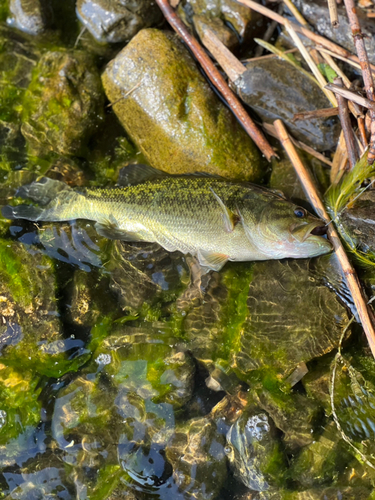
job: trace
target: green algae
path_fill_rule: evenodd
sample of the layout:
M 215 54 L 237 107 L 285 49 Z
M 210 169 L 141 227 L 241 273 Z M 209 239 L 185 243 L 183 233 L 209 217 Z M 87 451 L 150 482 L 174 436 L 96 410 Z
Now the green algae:
M 35 373 L 24 370 L 21 372 L 12 367 L 7 367 L 3 364 L 0 364 L 0 446 L 5 445 L 25 431 L 28 427 L 34 427 L 39 423 L 40 419 L 41 404 L 38 399 L 42 388 L 40 384 L 40 379 Z

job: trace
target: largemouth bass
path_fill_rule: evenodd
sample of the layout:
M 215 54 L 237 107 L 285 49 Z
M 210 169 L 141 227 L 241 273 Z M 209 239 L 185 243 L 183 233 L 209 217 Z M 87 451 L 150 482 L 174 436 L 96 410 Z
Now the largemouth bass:
M 203 267 L 219 271 L 227 261 L 249 261 L 288 258 L 303 258 L 317 256 L 331 251 L 331 244 L 321 235 L 325 223 L 311 215 L 304 209 L 286 200 L 282 195 L 252 184 L 243 184 L 205 175 L 169 175 L 145 165 L 131 165 L 121 170 L 118 188 L 74 190 L 60 181 L 44 178 L 20 189 L 20 196 L 28 197 L 44 206 L 21 205 L 14 207 L 4 207 L 2 211 L 4 217 L 12 219 L 19 218 L 35 221 L 66 221 L 80 219 L 95 221 L 98 233 L 104 237 L 129 241 L 157 242 L 170 252 L 177 251 L 196 256 Z

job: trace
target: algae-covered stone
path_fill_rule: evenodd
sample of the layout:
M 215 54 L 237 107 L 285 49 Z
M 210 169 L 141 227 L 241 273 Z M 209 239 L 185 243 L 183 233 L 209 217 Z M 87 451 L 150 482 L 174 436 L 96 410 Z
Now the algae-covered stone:
M 116 114 L 130 136 L 153 167 L 172 173 L 181 173 L 203 171 L 235 179 L 255 180 L 260 178 L 262 171 L 259 154 L 255 146 L 231 113 L 216 96 L 202 76 L 186 49 L 174 34 L 153 29 L 146 29 L 138 33 L 107 67 L 102 77 L 104 88 Z
M 43 0 L 10 0 L 9 8 L 11 16 L 7 21 L 10 25 L 15 27 L 30 34 L 37 35 L 45 30 L 51 17 L 51 13 L 49 10 L 49 5 Z
M 293 121 L 294 114 L 303 111 L 310 111 L 329 107 L 330 103 L 317 84 L 311 81 L 308 77 L 286 61 L 275 59 L 267 59 L 263 61 L 249 62 L 246 67 L 246 71 L 234 82 L 236 90 L 245 103 L 255 110 L 264 121 L 271 123 L 277 119 L 282 119 L 296 138 L 320 150 L 330 149 L 336 146 L 340 130 L 337 118 L 300 120 L 296 122 Z
M 194 27 L 198 34 L 202 40 L 204 34 L 207 29 L 211 30 L 220 41 L 231 50 L 237 47 L 238 43 L 238 39 L 234 32 L 224 24 L 222 20 L 216 17 L 212 18 L 208 16 L 204 15 L 194 15 L 192 19 Z
M 90 136 L 95 130 L 101 118 L 103 101 L 102 89 L 98 73 L 89 56 L 82 52 L 76 52 L 54 51 L 43 55 L 34 71 L 32 80 L 24 96 L 22 132 L 34 150 L 39 151 L 51 150 L 64 155 L 77 155 L 82 154 Z
M 25 247 L 19 243 L 0 240 L 0 313 L 3 319 L 0 328 L 0 341 L 1 363 L 10 366 L 21 366 L 25 368 L 33 368 L 39 373 L 57 377 L 80 364 L 80 360 L 68 361 L 67 352 L 83 346 L 82 342 L 63 338 L 55 293 L 55 279 L 52 264 L 49 258 L 36 251 L 30 254 Z
M 162 15 L 155 1 L 151 0 L 78 0 L 76 6 L 77 16 L 86 27 L 99 42 L 123 42 L 128 41 L 135 36 L 137 32 L 143 28 L 147 28 L 159 23 L 162 19 Z
M 209 500 L 215 499 L 225 481 L 227 473 L 226 468 L 226 458 L 224 450 L 224 438 L 216 432 L 216 425 L 207 418 L 189 420 L 177 428 L 173 437 L 168 444 L 165 451 L 167 458 L 173 467 L 173 478 L 184 499 Z
M 191 15 L 204 16 L 206 20 L 210 19 L 216 22 L 216 20 L 220 22 L 221 26 L 226 27 L 230 26 L 235 32 L 241 41 L 249 42 L 255 36 L 259 35 L 260 29 L 263 25 L 261 16 L 256 12 L 240 4 L 233 0 L 188 0 L 185 2 L 180 2 L 178 9 L 180 16 L 183 12 L 184 16 L 189 23 Z M 192 23 L 196 26 L 194 18 Z
M 341 305 L 319 276 L 324 276 L 324 269 L 329 270 L 329 257 L 316 259 L 323 264 L 323 269 L 317 273 L 312 271 L 307 260 L 295 260 L 273 261 L 255 264 L 253 270 L 253 279 L 250 285 L 247 304 L 249 313 L 243 325 L 240 337 L 234 345 L 232 364 L 238 373 L 246 374 L 252 370 L 268 367 L 282 374 L 287 374 L 301 362 L 305 362 L 329 352 L 338 345 L 347 315 L 345 308 Z M 281 322 L 274 319 L 282 318 Z

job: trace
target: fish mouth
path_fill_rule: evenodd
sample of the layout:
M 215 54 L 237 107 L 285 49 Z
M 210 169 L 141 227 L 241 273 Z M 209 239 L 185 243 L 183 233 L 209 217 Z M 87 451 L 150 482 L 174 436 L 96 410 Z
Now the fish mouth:
M 312 236 L 324 236 L 327 232 L 327 226 L 321 221 L 318 220 L 310 223 L 305 223 L 292 228 L 291 233 L 294 238 L 301 243 L 306 241 L 306 239 Z

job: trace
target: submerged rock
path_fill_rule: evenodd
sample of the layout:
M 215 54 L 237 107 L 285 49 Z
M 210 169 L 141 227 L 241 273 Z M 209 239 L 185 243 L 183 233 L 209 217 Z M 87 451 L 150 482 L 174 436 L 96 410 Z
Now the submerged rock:
M 150 27 L 159 23 L 162 19 L 162 14 L 154 0 L 78 0 L 76 7 L 77 16 L 85 26 L 98 41 L 114 43 L 119 42 L 125 42 L 131 40 L 141 29 Z
M 51 13 L 49 9 L 49 5 L 43 0 L 10 0 L 9 9 L 12 16 L 7 19 L 8 24 L 21 30 L 33 35 L 36 35 L 44 31 L 48 25 L 51 17 Z
M 355 54 L 356 50 L 354 45 L 353 38 L 344 4 L 337 5 L 338 13 L 339 28 L 337 29 L 332 27 L 325 0 L 311 0 L 307 2 L 303 0 L 296 0 L 294 3 L 303 16 L 316 30 L 320 35 L 324 36 L 349 50 L 351 52 Z M 375 50 L 374 23 L 360 7 L 356 9 L 362 32 L 365 34 L 364 40 L 369 58 L 371 62 L 375 63 Z
M 339 121 L 335 118 L 302 120 L 294 122 L 293 118 L 295 113 L 330 107 L 330 103 L 319 87 L 300 71 L 286 61 L 277 59 L 266 60 L 262 61 L 250 62 L 246 65 L 246 70 L 234 83 L 237 92 L 245 103 L 257 112 L 264 121 L 271 123 L 277 119 L 283 119 L 293 136 L 305 143 L 320 150 L 331 149 L 336 146 L 340 131 Z
M 273 489 L 275 485 L 273 476 L 283 470 L 283 465 L 284 458 L 278 441 L 276 437 L 274 424 L 267 414 L 259 410 L 257 411 L 244 412 L 241 416 L 229 429 L 226 435 L 227 444 L 225 450 L 232 469 L 236 477 L 248 488 L 255 491 L 266 492 Z
M 327 262 L 318 273 L 309 269 L 309 260 L 292 260 L 261 262 L 254 264 L 252 282 L 250 283 L 247 303 L 248 314 L 233 350 L 231 364 L 242 377 L 254 369 L 263 369 L 267 367 L 280 373 L 287 374 L 301 362 L 305 362 L 329 352 L 337 346 L 342 333 L 347 315 L 346 311 L 321 279 L 324 274 L 324 269 L 330 261 L 319 257 L 315 262 Z M 275 321 L 275 318 L 282 318 L 282 322 Z
M 178 427 L 173 437 L 167 445 L 165 452 L 167 458 L 173 467 L 173 477 L 183 500 L 193 499 L 198 500 L 214 500 L 217 496 L 226 479 L 227 472 L 226 467 L 226 459 L 224 449 L 224 438 L 217 433 L 216 425 L 207 418 L 202 418 L 189 421 Z
M 153 167 L 172 173 L 182 173 L 202 171 L 242 180 L 256 180 L 262 176 L 260 156 L 254 144 L 230 112 L 213 92 L 201 74 L 185 48 L 174 34 L 153 29 L 148 29 L 140 31 L 125 48 L 108 65 L 102 77 L 104 88 L 116 114 L 130 136 Z
M 99 75 L 89 56 L 82 52 L 71 52 L 55 51 L 44 54 L 40 60 L 34 72 L 32 80 L 24 96 L 24 100 L 22 132 L 32 148 L 37 152 L 47 149 L 63 155 L 77 155 L 82 154 L 90 136 L 95 130 L 101 120 L 103 97 Z

